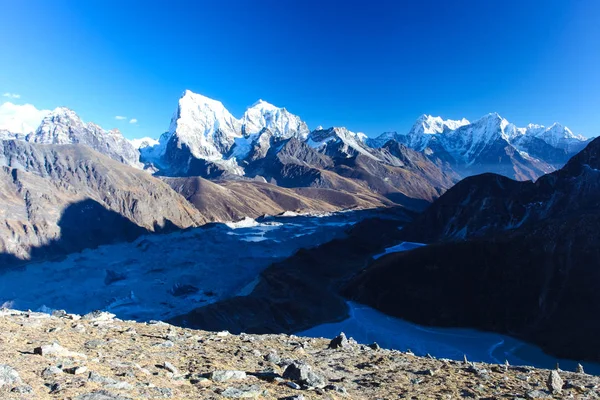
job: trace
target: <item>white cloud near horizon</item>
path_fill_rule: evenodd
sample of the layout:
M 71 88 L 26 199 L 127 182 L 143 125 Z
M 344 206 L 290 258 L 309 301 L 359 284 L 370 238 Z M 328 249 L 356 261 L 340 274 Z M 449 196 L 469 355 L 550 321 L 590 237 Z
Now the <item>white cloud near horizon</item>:
M 115 119 L 120 120 L 125 120 L 128 118 L 124 116 L 117 115 L 116 117 L 115 115 Z
M 3 98 L 4 97 L 15 99 L 18 99 L 22 96 L 19 94 L 14 93 L 6 92 L 3 94 Z
M 40 124 L 43 118 L 51 112 L 50 110 L 39 110 L 34 106 L 30 104 L 18 105 L 10 102 L 6 102 L 0 105 L 0 128 L 15 133 L 27 134 L 36 130 Z
M 131 124 L 135 124 L 139 121 L 135 118 L 132 118 L 129 122 Z

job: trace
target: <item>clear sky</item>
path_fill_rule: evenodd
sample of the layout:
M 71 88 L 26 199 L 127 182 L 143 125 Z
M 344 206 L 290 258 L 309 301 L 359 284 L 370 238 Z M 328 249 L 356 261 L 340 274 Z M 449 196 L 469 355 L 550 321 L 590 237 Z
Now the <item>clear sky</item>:
M 493 110 L 518 125 L 559 122 L 586 136 L 600 135 L 600 0 L 511 0 L 435 1 L 369 0 L 363 1 L 289 0 L 143 1 L 123 0 L 0 0 L 0 96 L 0 103 L 31 104 L 42 110 L 64 105 L 76 110 L 85 121 L 93 121 L 106 128 L 120 128 L 127 137 L 154 136 L 166 131 L 180 95 L 186 88 L 221 101 L 238 118 L 249 105 L 261 98 L 301 116 L 314 129 L 317 125 L 341 126 L 373 136 L 387 130 L 407 131 L 418 116 L 424 113 L 455 119 L 475 119 Z

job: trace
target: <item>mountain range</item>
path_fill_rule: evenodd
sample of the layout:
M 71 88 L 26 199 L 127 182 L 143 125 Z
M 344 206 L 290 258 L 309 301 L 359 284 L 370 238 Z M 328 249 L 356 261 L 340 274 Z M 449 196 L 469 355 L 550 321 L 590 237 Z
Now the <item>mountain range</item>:
M 520 129 L 494 113 L 472 123 L 464 119 L 456 121 L 422 115 L 407 134 L 385 133 L 374 139 L 341 127 L 311 129 L 297 115 L 261 100 L 249 107 L 240 119 L 235 118 L 220 102 L 186 90 L 179 100 L 168 131 L 157 140 L 148 138 L 129 141 L 117 130 L 106 130 L 91 122 L 85 122 L 71 109 L 59 107 L 46 116 L 35 131 L 27 134 L 0 131 L 4 194 L 8 204 L 14 205 L 6 215 L 0 239 L 0 252 L 26 259 L 31 250 L 57 240 L 61 234 L 61 218 L 69 204 L 90 199 L 146 231 L 153 231 L 165 224 L 179 228 L 199 225 L 204 223 L 292 211 L 327 212 L 343 209 L 400 206 L 420 212 L 464 176 L 485 172 L 496 172 L 515 179 L 534 179 L 563 165 L 569 157 L 585 146 L 588 140 L 557 124 L 547 128 L 535 124 Z M 94 246 L 108 238 L 88 241 L 83 246 Z
M 316 151 L 331 158 L 334 165 L 341 164 L 346 159 L 361 155 L 386 165 L 394 165 L 394 160 L 381 152 L 389 141 L 396 142 L 425 155 L 436 164 L 463 177 L 486 172 L 494 172 L 519 180 L 535 179 L 560 167 L 588 143 L 588 139 L 574 134 L 567 128 L 557 123 L 549 127 L 531 124 L 524 128 L 518 128 L 494 112 L 472 123 L 465 119 L 455 121 L 424 115 L 420 117 L 408 133 L 388 132 L 374 138 L 339 127 L 327 129 L 320 128 L 310 131 L 307 124 L 284 108 L 279 108 L 261 100 L 249 107 L 240 119 L 236 119 L 221 103 L 187 90 L 180 99 L 168 131 L 154 144 L 146 142 L 141 149 L 141 161 L 157 169 L 161 175 L 198 175 L 209 178 L 239 176 L 254 177 L 259 175 L 254 164 L 269 155 L 272 147 L 279 149 L 285 141 L 294 139 L 304 143 Z M 309 166 L 313 160 L 304 160 Z

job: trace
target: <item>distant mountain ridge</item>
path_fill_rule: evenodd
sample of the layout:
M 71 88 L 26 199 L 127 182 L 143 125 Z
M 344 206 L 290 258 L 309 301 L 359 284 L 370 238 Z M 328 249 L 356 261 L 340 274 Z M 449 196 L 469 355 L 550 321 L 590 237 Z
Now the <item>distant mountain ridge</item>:
M 585 147 L 589 140 L 557 122 L 549 127 L 529 123 L 525 128 L 518 127 L 496 113 L 491 113 L 473 122 L 466 119 L 447 120 L 429 115 L 421 115 L 407 133 L 387 132 L 374 138 L 339 127 L 310 129 L 300 117 L 281 107 L 259 100 L 247 109 L 239 119 L 233 116 L 221 102 L 186 90 L 179 100 L 168 130 L 157 139 L 149 138 L 126 140 L 118 130 L 105 130 L 93 123 L 84 123 L 73 111 L 63 107 L 57 108 L 46 117 L 36 131 L 28 134 L 16 134 L 0 129 L 0 138 L 25 140 L 34 143 L 85 144 L 112 158 L 138 168 L 144 167 L 163 176 L 200 176 L 211 179 L 219 178 L 254 177 L 251 172 L 257 170 L 251 164 L 266 157 L 272 147 L 281 147 L 284 141 L 293 138 L 306 143 L 317 151 L 336 160 L 354 157 L 358 154 L 388 163 L 376 154 L 388 141 L 395 141 L 415 151 L 425 153 L 429 159 L 448 173 L 463 177 L 489 172 L 497 173 L 518 180 L 536 179 L 563 166 L 572 156 Z
M 30 143 L 63 145 L 78 144 L 85 145 L 115 160 L 139 169 L 143 167 L 139 160 L 139 150 L 116 129 L 108 131 L 91 122 L 86 123 L 73 111 L 65 107 L 58 107 L 44 117 L 39 127 L 33 132 L 26 134 L 14 134 L 7 131 L 0 131 L 0 140 L 12 139 L 23 140 Z
M 420 116 L 408 133 L 387 132 L 375 138 L 340 127 L 310 129 L 298 116 L 262 100 L 249 107 L 240 119 L 236 119 L 221 103 L 187 90 L 180 99 L 168 132 L 161 136 L 159 143 L 141 149 L 141 160 L 148 165 L 154 165 L 163 175 L 174 176 L 198 175 L 209 178 L 222 177 L 249 176 L 247 166 L 266 156 L 270 148 L 288 139 L 294 138 L 307 143 L 319 152 L 335 159 L 351 158 L 359 154 L 377 159 L 377 151 L 389 141 L 396 141 L 415 151 L 424 152 L 433 162 L 452 170 L 462 177 L 488 172 L 493 172 L 518 180 L 535 179 L 560 167 L 587 144 L 588 140 L 557 123 L 547 127 L 533 124 L 521 129 L 495 113 L 491 113 L 473 122 L 466 120 L 447 120 L 429 115 Z
M 540 176 L 560 168 L 568 159 L 585 147 L 589 140 L 582 136 L 573 134 L 571 130 L 557 123 L 547 127 L 531 124 L 524 128 L 519 128 L 496 113 L 491 113 L 472 123 L 465 119 L 458 121 L 445 121 L 440 118 L 427 115 L 421 116 L 407 134 L 388 132 L 367 142 L 373 147 L 380 147 L 388 140 L 394 140 L 418 151 L 424 151 L 431 157 L 438 158 L 447 162 L 463 177 L 488 172 L 493 172 L 518 180 L 536 179 Z

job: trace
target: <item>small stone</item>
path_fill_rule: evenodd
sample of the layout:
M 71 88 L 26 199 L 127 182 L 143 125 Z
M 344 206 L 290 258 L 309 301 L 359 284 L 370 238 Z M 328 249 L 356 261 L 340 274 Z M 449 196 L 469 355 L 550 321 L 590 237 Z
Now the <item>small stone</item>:
M 54 317 L 59 318 L 63 318 L 67 317 L 67 314 L 65 310 L 54 310 L 51 315 Z
M 88 371 L 88 368 L 84 366 L 74 366 L 76 367 L 72 367 L 63 369 L 64 372 L 69 374 L 78 375 L 85 373 Z
M 54 383 L 45 384 L 50 390 L 51 394 L 55 394 L 61 391 L 63 388 L 61 384 L 56 382 Z
M 380 345 L 379 347 L 378 343 L 374 342 L 374 343 L 368 345 L 368 347 L 372 349 L 373 350 L 378 350 L 380 349 Z
M 153 390 L 158 394 L 156 395 L 164 398 L 170 398 L 173 396 L 173 392 L 171 388 L 156 388 Z
M 101 375 L 93 371 L 91 371 L 88 376 L 89 381 L 101 384 L 112 384 L 117 383 L 117 381 L 111 378 L 104 377 Z
M 21 386 L 17 386 L 12 389 L 11 392 L 16 393 L 25 394 L 29 394 L 33 393 L 33 389 L 31 386 L 27 385 L 19 385 Z
M 108 312 L 96 310 L 87 314 L 85 314 L 82 318 L 83 320 L 92 321 L 109 321 L 114 319 L 116 315 Z
M 286 384 L 285 385 L 291 388 L 296 390 L 300 390 L 301 388 L 301 386 L 294 382 L 288 381 L 284 383 Z
M 225 370 L 220 370 L 218 371 L 213 371 L 210 375 L 210 379 L 216 382 L 223 382 L 233 380 L 243 380 L 247 377 L 245 371 Z
M 155 320 L 151 320 L 146 324 L 151 325 L 167 326 L 170 324 L 168 324 L 163 321 Z
M 106 341 L 97 339 L 93 339 L 93 340 L 86 341 L 84 344 L 85 348 L 90 349 L 94 349 L 105 346 L 107 343 Z
M 488 376 L 488 372 L 486 369 L 477 367 L 476 365 L 472 364 L 470 364 L 466 370 L 479 376 L 485 378 Z
M 329 346 L 330 349 L 335 349 L 344 348 L 348 346 L 348 340 L 343 332 L 341 332 L 338 336 L 331 340 Z
M 107 385 L 103 386 L 108 389 L 123 390 L 133 390 L 133 386 L 127 382 L 121 381 L 117 381 L 119 382 L 105 384 Z
M 574 389 L 580 392 L 585 392 L 586 390 L 585 386 L 581 385 L 582 384 L 577 384 L 571 381 L 566 381 L 564 387 L 563 385 L 563 389 Z
M 59 368 L 55 366 L 51 366 L 46 368 L 45 368 L 42 373 L 42 377 L 47 378 L 52 376 L 57 375 L 63 374 L 63 371 Z
M 163 347 L 167 348 L 174 347 L 174 343 L 172 341 L 168 340 L 166 340 L 166 341 L 152 345 L 155 347 Z
M 584 368 L 581 364 L 577 364 L 577 367 L 576 372 L 578 373 L 583 374 L 585 373 Z
M 56 343 L 49 345 L 45 345 L 34 349 L 34 353 L 39 355 L 46 356 L 66 357 L 83 358 L 87 358 L 87 356 L 83 354 L 72 352 L 63 347 Z
M 175 375 L 180 375 L 180 373 L 179 371 L 174 365 L 167 361 L 165 361 L 163 365 L 163 368 L 172 373 Z
M 17 371 L 10 366 L 5 364 L 0 364 L 0 388 L 11 385 L 18 384 L 22 382 L 20 377 Z
M 74 400 L 130 400 L 130 399 L 122 396 L 116 395 L 104 390 L 100 390 L 102 391 L 98 391 L 80 395 L 74 398 Z
M 223 396 L 229 398 L 257 398 L 262 395 L 262 391 L 259 386 L 255 385 L 251 385 L 253 386 L 237 387 L 238 388 L 230 387 L 226 388 L 221 394 Z
M 560 393 L 562 392 L 562 388 L 564 383 L 557 370 L 552 370 L 548 378 L 547 383 L 548 390 L 552 393 Z
M 226 337 L 230 335 L 231 334 L 227 331 L 221 331 L 217 333 L 217 336 L 220 337 Z
M 325 389 L 335 391 L 339 393 L 346 394 L 347 392 L 347 390 L 343 387 L 335 385 L 327 385 L 325 388 Z
M 199 377 L 192 380 L 191 383 L 199 385 L 203 387 L 207 387 L 212 385 L 212 381 L 209 379 L 203 377 Z
M 265 360 L 269 362 L 271 362 L 277 364 L 281 361 L 281 359 L 278 354 L 274 352 L 270 352 L 265 356 Z
M 295 382 L 300 384 L 304 384 L 310 387 L 321 388 L 325 387 L 325 379 L 317 373 L 313 372 L 311 367 L 309 365 L 297 362 L 293 362 L 292 364 L 288 365 L 283 374 L 283 378 L 288 379 Z
M 526 395 L 528 399 L 543 399 L 552 398 L 548 394 L 542 391 L 538 390 L 535 390 L 528 392 L 527 395 Z

